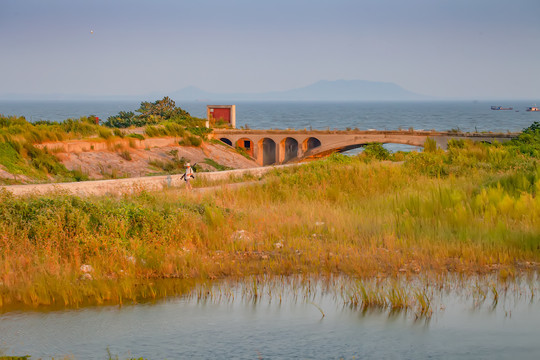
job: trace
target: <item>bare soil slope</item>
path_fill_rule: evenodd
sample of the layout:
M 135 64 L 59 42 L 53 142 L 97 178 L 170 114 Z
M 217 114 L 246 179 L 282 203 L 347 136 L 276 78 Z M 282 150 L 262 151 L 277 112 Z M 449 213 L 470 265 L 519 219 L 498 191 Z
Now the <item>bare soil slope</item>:
M 106 179 L 124 177 L 134 177 L 172 173 L 178 173 L 183 171 L 181 164 L 185 161 L 199 164 L 203 170 L 212 171 L 227 169 L 245 169 L 259 166 L 256 162 L 239 154 L 229 146 L 213 143 L 204 143 L 199 147 L 177 145 L 179 139 L 172 137 L 166 138 L 151 138 L 143 140 L 129 138 L 106 141 L 102 139 L 76 140 L 38 144 L 37 147 L 46 148 L 52 153 L 65 165 L 68 170 L 78 170 L 87 175 L 89 179 Z M 0 177 L 12 180 L 13 176 L 5 168 L 0 168 Z M 18 180 L 23 183 L 32 183 L 31 179 L 23 178 L 19 175 Z

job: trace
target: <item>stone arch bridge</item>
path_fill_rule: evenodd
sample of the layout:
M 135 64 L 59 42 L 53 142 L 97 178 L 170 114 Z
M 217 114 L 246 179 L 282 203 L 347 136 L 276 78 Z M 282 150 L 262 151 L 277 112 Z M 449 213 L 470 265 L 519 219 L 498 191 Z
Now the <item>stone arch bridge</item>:
M 362 131 L 358 130 L 350 131 L 300 130 L 253 130 L 231 129 L 214 129 L 211 137 L 234 147 L 243 148 L 247 154 L 256 160 L 261 166 L 286 163 L 314 157 L 323 157 L 335 152 L 342 152 L 363 146 L 370 143 L 376 142 L 384 144 L 388 143 L 409 145 L 423 147 L 427 138 L 434 139 L 439 147 L 446 149 L 449 139 L 467 139 L 484 142 L 505 142 L 519 135 L 519 133 L 471 133 L 403 130 L 395 131 L 382 131 L 374 130 Z

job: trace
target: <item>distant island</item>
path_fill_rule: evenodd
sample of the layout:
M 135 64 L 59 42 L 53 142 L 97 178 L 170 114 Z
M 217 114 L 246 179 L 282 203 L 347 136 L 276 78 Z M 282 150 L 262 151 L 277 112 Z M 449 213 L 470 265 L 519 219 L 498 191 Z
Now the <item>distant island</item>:
M 393 83 L 358 80 L 340 80 L 332 81 L 322 80 L 307 86 L 284 91 L 267 92 L 259 93 L 242 93 L 228 94 L 207 92 L 196 87 L 188 87 L 172 93 L 171 92 L 170 97 L 176 100 L 228 100 L 233 101 L 237 100 L 254 101 L 394 101 L 427 100 L 431 99 L 431 97 L 414 93 L 407 90 Z
M 109 95 L 57 94 L 30 95 L 16 94 L 0 94 L 0 100 L 62 100 L 66 101 L 85 100 L 134 100 L 139 101 L 144 98 L 156 98 L 167 96 L 177 101 L 204 101 L 208 102 L 237 101 L 399 101 L 432 100 L 432 97 L 411 92 L 394 83 L 359 80 L 338 80 L 332 81 L 322 80 L 307 86 L 283 91 L 255 93 L 216 93 L 206 91 L 194 86 L 190 86 L 176 91 L 165 93 L 156 92 L 149 94 L 143 94 L 135 96 Z

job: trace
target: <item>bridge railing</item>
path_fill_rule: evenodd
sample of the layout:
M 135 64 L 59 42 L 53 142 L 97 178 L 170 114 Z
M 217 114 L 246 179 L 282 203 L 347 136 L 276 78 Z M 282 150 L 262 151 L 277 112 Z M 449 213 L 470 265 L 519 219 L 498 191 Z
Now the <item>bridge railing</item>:
M 299 130 L 287 129 L 214 129 L 214 133 L 219 134 L 254 134 L 258 135 L 265 134 L 335 134 L 343 135 L 352 134 L 376 134 L 399 135 L 408 134 L 426 136 L 446 136 L 469 137 L 483 137 L 488 136 L 492 137 L 511 138 L 518 136 L 521 132 L 494 132 L 490 131 L 486 132 L 473 132 L 451 131 L 421 130 L 319 130 L 321 129 L 311 130 L 301 129 Z

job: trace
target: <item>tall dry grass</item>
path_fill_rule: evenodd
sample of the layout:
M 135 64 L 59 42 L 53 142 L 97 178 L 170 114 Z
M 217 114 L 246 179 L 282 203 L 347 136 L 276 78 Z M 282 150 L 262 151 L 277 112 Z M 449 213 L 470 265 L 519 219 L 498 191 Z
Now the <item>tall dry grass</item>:
M 402 166 L 368 159 L 364 156 L 348 157 L 338 155 L 302 166 L 272 172 L 259 185 L 202 194 L 188 193 L 175 188 L 156 193 L 142 192 L 134 196 L 82 198 L 64 194 L 16 198 L 4 191 L 0 195 L 0 306 L 58 304 L 65 306 L 142 300 L 187 291 L 186 285 L 161 279 L 177 279 L 200 281 L 221 278 L 239 278 L 253 275 L 342 274 L 360 278 L 395 276 L 402 274 L 480 274 L 495 271 L 504 279 L 526 269 L 537 269 L 540 258 L 540 175 L 535 158 L 512 159 L 502 168 L 492 161 L 474 171 L 462 171 L 462 165 L 447 160 L 448 153 L 412 154 L 416 157 L 440 157 L 451 173 L 430 172 L 424 165 L 419 169 L 417 159 Z M 406 293 L 397 288 L 384 295 L 385 306 L 396 307 L 413 302 L 429 311 L 428 298 L 422 293 Z M 484 149 L 465 144 L 463 152 L 483 154 Z M 459 171 L 450 171 L 456 165 Z

